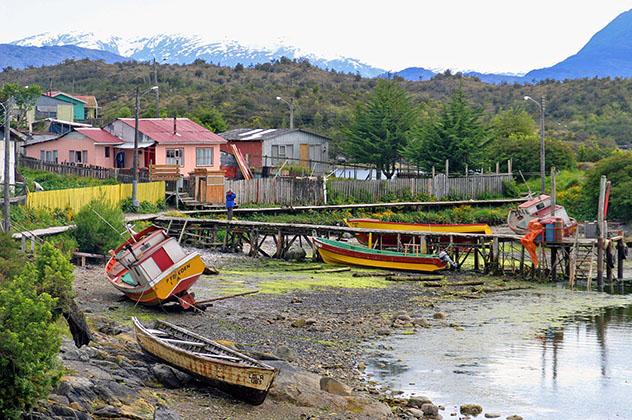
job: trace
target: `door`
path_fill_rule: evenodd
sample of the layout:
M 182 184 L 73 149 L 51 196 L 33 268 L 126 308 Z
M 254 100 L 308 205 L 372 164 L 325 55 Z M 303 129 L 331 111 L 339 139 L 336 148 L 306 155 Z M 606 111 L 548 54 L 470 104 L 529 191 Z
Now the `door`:
M 309 144 L 300 144 L 300 162 L 301 166 L 302 166 L 309 169 Z

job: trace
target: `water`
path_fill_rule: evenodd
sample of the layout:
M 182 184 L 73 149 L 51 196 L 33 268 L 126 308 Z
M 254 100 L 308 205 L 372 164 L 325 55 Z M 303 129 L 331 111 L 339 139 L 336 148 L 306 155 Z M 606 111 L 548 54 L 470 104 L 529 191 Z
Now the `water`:
M 632 344 L 632 300 L 630 296 L 612 296 L 597 293 L 571 292 L 553 289 L 540 294 L 515 296 L 488 302 L 462 302 L 445 305 L 450 314 L 448 321 L 459 326 L 436 326 L 412 336 L 399 336 L 377 345 L 390 350 L 372 352 L 367 370 L 375 379 L 407 394 L 427 395 L 436 403 L 446 406 L 443 417 L 448 419 L 461 403 L 481 404 L 486 412 L 499 412 L 504 416 L 518 414 L 527 419 L 632 419 Z M 589 309 L 586 313 L 571 315 L 580 305 Z

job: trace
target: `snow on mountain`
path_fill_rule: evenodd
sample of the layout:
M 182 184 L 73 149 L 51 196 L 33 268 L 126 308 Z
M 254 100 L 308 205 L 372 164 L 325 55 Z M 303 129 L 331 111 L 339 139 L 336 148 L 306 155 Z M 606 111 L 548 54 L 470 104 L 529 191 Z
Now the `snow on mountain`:
M 354 59 L 345 57 L 325 57 L 309 53 L 283 42 L 276 42 L 274 46 L 262 47 L 250 47 L 235 41 L 228 40 L 208 42 L 196 36 L 180 35 L 158 35 L 125 39 L 117 36 L 98 36 L 90 32 L 70 32 L 66 33 L 42 33 L 12 42 L 11 44 L 21 46 L 52 46 L 73 45 L 85 48 L 101 50 L 139 61 L 155 60 L 175 64 L 187 64 L 199 59 L 218 64 L 232 66 L 237 64 L 250 65 L 266 63 L 284 56 L 291 59 L 306 59 L 316 66 L 343 72 L 358 73 L 367 77 L 374 77 L 385 71 L 371 66 Z

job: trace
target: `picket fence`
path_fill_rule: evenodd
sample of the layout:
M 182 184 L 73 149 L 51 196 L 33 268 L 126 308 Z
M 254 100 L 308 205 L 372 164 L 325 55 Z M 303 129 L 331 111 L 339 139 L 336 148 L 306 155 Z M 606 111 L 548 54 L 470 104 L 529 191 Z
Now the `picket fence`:
M 18 166 L 22 167 L 56 173 L 62 175 L 72 175 L 82 177 L 86 177 L 98 179 L 106 179 L 113 178 L 120 182 L 132 182 L 133 177 L 130 169 L 105 168 L 94 166 L 87 166 L 75 164 L 47 162 L 32 158 L 26 157 L 20 157 Z M 148 170 L 145 168 L 139 168 L 139 182 L 149 182 Z
M 404 198 L 413 199 L 425 196 L 437 198 L 456 197 L 464 199 L 474 199 L 492 195 L 502 195 L 506 182 L 513 180 L 512 174 L 496 174 L 449 178 L 442 174 L 438 174 L 433 178 L 400 178 L 389 180 L 332 180 L 327 183 L 326 194 L 322 178 L 289 178 L 283 177 L 233 181 L 225 180 L 225 191 L 231 190 L 236 193 L 238 202 L 242 204 L 263 204 L 292 206 L 297 205 L 318 205 L 325 204 L 325 193 L 328 197 L 327 201 L 337 200 L 361 202 L 378 202 Z
M 46 208 L 53 209 L 60 208 L 62 209 L 69 208 L 76 212 L 89 203 L 92 199 L 103 199 L 117 205 L 124 200 L 131 197 L 132 193 L 132 184 L 119 184 L 117 185 L 110 185 L 59 190 L 44 191 L 32 192 L 28 193 L 26 200 L 26 206 L 34 209 Z M 148 201 L 154 203 L 165 198 L 165 181 L 158 182 L 142 183 L 138 184 L 138 197 L 139 201 Z

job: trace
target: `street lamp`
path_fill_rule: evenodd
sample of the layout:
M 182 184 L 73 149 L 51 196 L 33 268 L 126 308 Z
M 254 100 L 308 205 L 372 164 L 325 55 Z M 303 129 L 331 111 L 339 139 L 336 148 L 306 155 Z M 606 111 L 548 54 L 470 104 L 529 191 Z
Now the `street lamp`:
M 133 175 L 132 190 L 132 204 L 136 210 L 138 209 L 140 204 L 137 198 L 138 182 L 138 148 L 139 126 L 140 100 L 143 96 L 152 91 L 156 91 L 160 88 L 157 86 L 152 86 L 152 87 L 140 93 L 139 87 L 136 87 L 135 102 L 135 115 L 134 138 L 133 166 L 132 171 Z
M 539 102 L 529 96 L 525 96 L 524 99 L 526 101 L 531 101 L 537 105 L 540 111 L 540 167 L 541 189 L 541 194 L 545 194 L 545 139 L 545 128 L 544 124 L 545 102 L 545 96 L 541 96 L 541 101 Z
M 276 100 L 283 102 L 289 106 L 290 114 L 290 129 L 294 129 L 294 106 L 292 102 L 288 102 L 288 101 L 277 95 Z
M 5 120 L 4 127 L 4 142 L 5 146 L 4 163 L 4 182 L 3 195 L 4 193 L 3 202 L 3 230 L 8 233 L 11 227 L 10 214 L 10 111 L 12 98 L 9 98 L 6 104 L 0 104 L 4 111 Z

